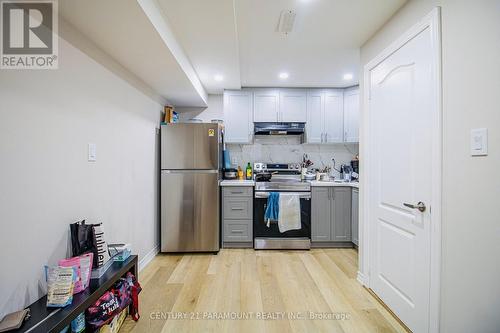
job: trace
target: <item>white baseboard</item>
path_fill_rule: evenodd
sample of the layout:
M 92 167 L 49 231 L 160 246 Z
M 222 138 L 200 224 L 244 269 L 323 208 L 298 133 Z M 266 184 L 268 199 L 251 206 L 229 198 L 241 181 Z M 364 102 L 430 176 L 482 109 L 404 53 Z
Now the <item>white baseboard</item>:
M 160 249 L 160 245 L 158 243 L 154 248 L 145 255 L 139 262 L 139 272 L 148 265 L 155 256 L 159 253 Z
M 361 271 L 358 271 L 357 274 L 357 278 L 358 282 L 360 282 L 363 286 L 368 287 L 368 285 L 366 277 Z

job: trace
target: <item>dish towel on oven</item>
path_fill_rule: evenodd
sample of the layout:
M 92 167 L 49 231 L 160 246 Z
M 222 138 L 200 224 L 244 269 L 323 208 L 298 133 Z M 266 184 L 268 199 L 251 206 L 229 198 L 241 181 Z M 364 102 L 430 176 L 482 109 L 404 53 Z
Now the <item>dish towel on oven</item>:
M 264 216 L 264 219 L 268 228 L 270 227 L 270 222 L 271 220 L 276 221 L 278 221 L 279 213 L 279 209 L 280 193 L 275 192 L 271 192 L 267 200 L 267 205 Z
M 282 193 L 279 197 L 279 215 L 278 220 L 279 232 L 283 233 L 289 230 L 296 230 L 301 229 L 300 201 L 299 195 L 290 193 Z

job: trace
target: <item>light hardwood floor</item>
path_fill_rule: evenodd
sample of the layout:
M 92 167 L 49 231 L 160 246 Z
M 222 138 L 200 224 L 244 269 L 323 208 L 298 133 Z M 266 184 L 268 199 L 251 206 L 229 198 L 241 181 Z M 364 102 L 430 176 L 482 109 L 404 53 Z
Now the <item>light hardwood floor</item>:
M 136 323 L 128 318 L 120 332 L 309 332 L 368 332 L 407 332 L 378 301 L 356 281 L 357 253 L 354 249 L 315 249 L 308 251 L 257 251 L 250 249 L 222 249 L 219 254 L 159 255 L 140 273 L 139 280 L 143 289 L 140 295 L 140 309 L 141 319 Z M 312 315 L 326 317 L 312 319 Z M 225 315 L 227 319 L 216 319 Z M 244 316 L 242 319 L 231 319 Z

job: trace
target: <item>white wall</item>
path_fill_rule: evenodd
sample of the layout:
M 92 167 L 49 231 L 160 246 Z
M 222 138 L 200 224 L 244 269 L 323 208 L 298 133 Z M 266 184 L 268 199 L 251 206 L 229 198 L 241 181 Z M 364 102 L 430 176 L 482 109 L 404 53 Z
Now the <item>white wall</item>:
M 500 265 L 497 260 L 500 253 L 500 179 L 498 172 L 500 165 L 500 37 L 500 0 L 467 1 L 463 0 L 415 0 L 408 3 L 378 32 L 361 48 L 361 57 L 363 66 L 406 30 L 438 5 L 442 7 L 443 95 L 443 199 L 441 309 L 440 324 L 442 332 L 498 332 L 500 325 L 498 310 L 500 306 Z M 489 133 L 489 155 L 485 157 L 470 157 L 470 128 L 488 127 Z
M 158 142 L 156 132 L 160 118 L 162 106 L 61 38 L 59 44 L 59 70 L 0 70 L 0 246 L 0 319 L 6 313 L 21 309 L 45 293 L 43 265 L 54 264 L 60 259 L 70 255 L 69 224 L 82 219 L 104 223 L 106 239 L 110 242 L 130 242 L 140 259 L 153 252 L 159 241 L 157 212 L 158 202 Z M 97 162 L 87 162 L 87 143 L 97 144 Z

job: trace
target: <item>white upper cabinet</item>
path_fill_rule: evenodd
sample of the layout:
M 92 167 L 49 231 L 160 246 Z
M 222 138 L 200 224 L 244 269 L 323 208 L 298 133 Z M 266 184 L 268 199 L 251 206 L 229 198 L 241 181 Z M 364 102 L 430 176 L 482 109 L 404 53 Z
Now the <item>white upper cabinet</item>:
M 325 127 L 324 131 L 325 135 L 324 142 L 327 143 L 339 143 L 343 142 L 344 133 L 343 132 L 344 125 L 343 104 L 343 91 L 339 89 L 329 89 L 324 91 L 325 109 L 325 116 L 324 121 Z
M 225 142 L 230 143 L 251 143 L 253 136 L 253 122 L 301 122 L 306 123 L 306 129 L 305 142 L 318 144 L 337 143 L 359 143 L 359 87 L 344 89 L 311 89 L 307 90 L 290 88 L 260 88 L 237 90 L 228 90 L 224 92 Z
M 359 142 L 359 103 L 360 105 L 359 96 L 359 87 L 349 88 L 344 91 L 344 141 L 346 142 L 355 143 Z
M 280 96 L 279 89 L 253 89 L 254 97 L 254 113 L 253 122 L 279 122 L 279 116 L 280 112 L 279 105 Z
M 253 110 L 253 95 L 252 91 L 244 90 L 226 90 L 224 93 L 224 121 L 225 125 L 224 136 L 225 143 L 251 143 L 253 132 L 253 124 L 252 120 Z
M 306 143 L 336 143 L 343 142 L 343 94 L 341 89 L 310 89 L 307 95 L 307 110 Z
M 324 138 L 324 93 L 320 90 L 315 89 L 307 91 L 307 111 L 306 134 L 306 143 L 322 143 Z
M 307 91 L 300 89 L 280 89 L 279 93 L 280 97 L 279 111 L 279 122 L 300 122 L 305 123 L 307 120 Z

